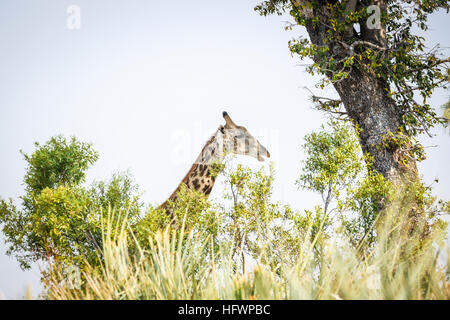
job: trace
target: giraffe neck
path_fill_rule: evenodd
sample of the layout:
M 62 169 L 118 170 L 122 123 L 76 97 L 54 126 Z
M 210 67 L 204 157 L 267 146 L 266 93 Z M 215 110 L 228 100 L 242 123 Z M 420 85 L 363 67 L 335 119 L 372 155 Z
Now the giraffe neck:
M 215 177 L 212 173 L 212 162 L 220 157 L 220 148 L 219 142 L 221 141 L 219 138 L 220 132 L 218 129 L 215 134 L 208 140 L 193 165 L 176 189 L 166 201 L 160 206 L 166 209 L 166 211 L 170 216 L 171 214 L 168 208 L 168 202 L 175 202 L 177 199 L 177 194 L 183 184 L 189 189 L 198 191 L 207 196 L 211 193 L 213 187 L 215 182 Z

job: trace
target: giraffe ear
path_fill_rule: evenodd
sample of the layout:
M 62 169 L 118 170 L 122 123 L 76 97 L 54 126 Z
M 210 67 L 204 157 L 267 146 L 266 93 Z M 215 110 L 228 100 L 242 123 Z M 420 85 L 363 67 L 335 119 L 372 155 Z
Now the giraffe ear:
M 223 116 L 226 122 L 226 127 L 229 128 L 235 128 L 237 127 L 235 123 L 232 120 L 226 111 L 224 111 L 223 114 Z

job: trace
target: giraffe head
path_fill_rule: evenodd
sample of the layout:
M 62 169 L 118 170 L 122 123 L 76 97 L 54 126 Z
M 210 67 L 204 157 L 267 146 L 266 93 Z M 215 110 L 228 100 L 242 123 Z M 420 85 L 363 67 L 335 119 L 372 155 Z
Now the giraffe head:
M 268 151 L 256 138 L 251 135 L 245 127 L 236 125 L 230 117 L 227 112 L 224 111 L 223 114 L 226 124 L 219 127 L 219 129 L 223 143 L 223 152 L 228 153 L 252 156 L 260 161 L 264 161 L 264 157 L 270 157 L 270 153 Z

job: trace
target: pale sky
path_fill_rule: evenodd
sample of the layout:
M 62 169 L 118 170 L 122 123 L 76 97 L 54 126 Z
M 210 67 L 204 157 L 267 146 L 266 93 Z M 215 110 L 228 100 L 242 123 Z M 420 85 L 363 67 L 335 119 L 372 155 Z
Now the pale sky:
M 318 129 L 325 120 L 324 114 L 312 109 L 305 86 L 319 93 L 313 86 L 316 81 L 299 64 L 304 62 L 292 57 L 287 47 L 288 40 L 306 33 L 301 27 L 287 33 L 283 28 L 288 17 L 261 17 L 252 9 L 259 1 L 209 1 L 89 0 L 2 0 L 0 4 L 0 144 L 2 167 L 0 171 L 0 197 L 17 199 L 22 193 L 25 164 L 18 150 L 32 153 L 34 140 L 43 143 L 56 134 L 73 135 L 83 141 L 92 142 L 100 154 L 100 159 L 87 173 L 88 181 L 107 179 L 115 172 L 129 169 L 145 193 L 143 198 L 147 203 L 160 204 L 167 198 L 182 179 L 207 139 L 222 122 L 222 111 L 226 110 L 237 124 L 245 126 L 271 153 L 276 169 L 274 198 L 299 210 L 310 209 L 319 202 L 319 196 L 300 190 L 295 185 L 304 156 L 301 146 L 305 134 Z M 421 139 L 428 148 L 428 159 L 418 165 L 425 181 L 431 183 L 436 177 L 441 181 L 435 185 L 435 194 L 446 200 L 450 200 L 450 175 L 448 167 L 450 132 L 440 128 L 433 131 L 437 137 Z M 23 293 L 30 284 L 35 295 L 40 289 L 38 268 L 23 273 L 15 260 L 7 256 L 5 243 L 0 242 L 0 296 L 18 299 Z M 425 36 L 430 45 L 440 42 L 443 47 L 449 47 L 449 19 L 444 12 L 431 17 L 431 30 Z M 70 30 L 67 26 L 67 7 L 77 5 L 81 10 L 81 29 Z M 438 89 L 431 102 L 438 107 L 446 101 L 448 93 Z M 238 156 L 236 161 L 257 168 L 261 165 L 257 160 Z M 219 180 L 211 196 L 218 197 L 222 191 Z M 329 90 L 323 94 L 335 94 Z

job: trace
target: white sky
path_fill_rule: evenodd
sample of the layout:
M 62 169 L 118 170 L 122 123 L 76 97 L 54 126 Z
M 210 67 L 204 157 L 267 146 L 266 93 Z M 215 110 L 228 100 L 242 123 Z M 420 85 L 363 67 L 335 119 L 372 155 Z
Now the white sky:
M 283 28 L 288 17 L 261 17 L 252 9 L 259 1 L 205 1 L 85 0 L 10 0 L 0 2 L 0 149 L 2 153 L 0 176 L 0 197 L 17 199 L 21 194 L 25 163 L 18 151 L 33 152 L 33 141 L 45 142 L 55 134 L 74 135 L 84 141 L 93 142 L 101 158 L 88 173 L 88 182 L 109 178 L 113 172 L 130 169 L 144 193 L 144 201 L 155 204 L 162 203 L 171 193 L 185 174 L 206 140 L 223 121 L 221 114 L 226 109 L 236 123 L 246 126 L 271 152 L 276 169 L 275 199 L 287 203 L 300 210 L 311 208 L 320 200 L 316 195 L 297 189 L 294 183 L 299 174 L 304 155 L 300 147 L 304 135 L 319 128 L 325 119 L 323 114 L 312 109 L 305 86 L 312 89 L 316 79 L 307 74 L 297 58 L 292 58 L 287 47 L 288 40 L 306 32 L 299 28 L 286 33 Z M 430 183 L 437 177 L 440 181 L 435 187 L 435 193 L 446 200 L 450 199 L 449 148 L 449 132 L 441 128 L 435 130 L 436 138 L 422 138 L 425 145 L 439 145 L 428 149 L 429 159 L 418 165 L 425 180 Z M 40 289 L 38 268 L 25 272 L 20 270 L 16 261 L 5 255 L 6 247 L 2 241 L 0 245 L 0 291 L 7 299 L 20 297 L 28 283 L 36 294 Z M 449 47 L 449 19 L 442 13 L 431 17 L 431 29 L 425 37 L 430 45 L 439 42 L 445 47 Z M 68 30 L 66 9 L 71 3 L 81 7 L 81 30 Z M 439 89 L 431 101 L 438 107 L 446 101 L 448 94 Z M 256 167 L 260 165 L 256 160 L 239 157 L 238 161 Z M 222 194 L 220 186 L 213 190 L 212 197 Z

